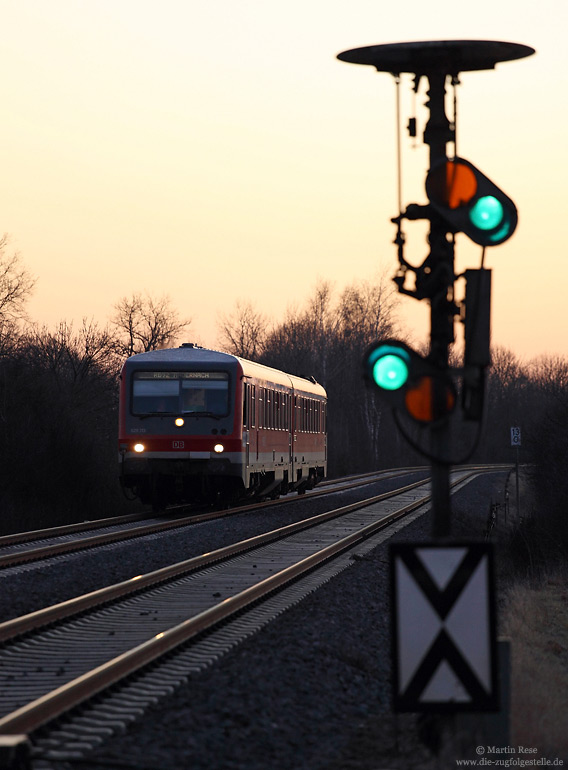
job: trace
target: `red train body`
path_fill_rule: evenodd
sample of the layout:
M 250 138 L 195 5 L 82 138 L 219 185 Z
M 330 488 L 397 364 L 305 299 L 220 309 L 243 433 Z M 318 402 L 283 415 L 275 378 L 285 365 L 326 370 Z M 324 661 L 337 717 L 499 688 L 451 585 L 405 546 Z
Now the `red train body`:
M 180 348 L 154 351 L 133 356 L 125 362 L 121 376 L 119 420 L 119 462 L 121 484 L 145 503 L 152 503 L 156 510 L 175 502 L 233 502 L 245 496 L 274 496 L 294 490 L 301 493 L 325 477 L 327 472 L 327 401 L 325 389 L 312 380 L 295 376 L 227 354 L 184 343 Z

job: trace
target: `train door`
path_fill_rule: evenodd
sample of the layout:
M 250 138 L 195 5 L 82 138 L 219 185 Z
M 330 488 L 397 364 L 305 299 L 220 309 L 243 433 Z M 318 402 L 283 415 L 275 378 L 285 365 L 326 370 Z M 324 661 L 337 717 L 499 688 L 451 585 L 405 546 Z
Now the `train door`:
M 296 413 L 297 397 L 293 391 L 289 399 L 289 447 L 289 461 L 290 471 L 289 482 L 295 482 L 296 478 L 295 467 L 295 443 L 297 439 L 296 430 Z
M 249 384 L 249 430 L 250 456 L 254 462 L 258 461 L 258 427 L 256 403 L 256 386 L 253 384 Z
M 247 470 L 258 458 L 258 433 L 256 415 L 256 390 L 255 385 L 245 382 L 243 390 L 243 438 L 245 446 L 246 462 Z

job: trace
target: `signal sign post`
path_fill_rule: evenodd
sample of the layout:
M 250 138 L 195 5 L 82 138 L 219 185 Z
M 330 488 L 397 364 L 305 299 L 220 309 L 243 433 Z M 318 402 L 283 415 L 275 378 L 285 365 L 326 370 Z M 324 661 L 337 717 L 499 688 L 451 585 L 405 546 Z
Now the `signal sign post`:
M 424 143 L 429 146 L 429 168 L 426 180 L 427 205 L 411 204 L 396 217 L 399 270 L 395 278 L 399 292 L 430 303 L 430 352 L 423 357 L 398 340 L 379 340 L 366 351 L 363 362 L 365 378 L 403 418 L 428 429 L 429 448 L 422 450 L 432 461 L 432 536 L 437 545 L 393 548 L 391 562 L 394 611 L 395 709 L 400 710 L 490 710 L 496 706 L 495 641 L 491 555 L 487 545 L 447 543 L 451 532 L 450 497 L 450 417 L 457 403 L 452 377 L 462 376 L 462 413 L 465 420 L 481 422 L 485 371 L 489 363 L 491 273 L 483 267 L 485 248 L 503 243 L 512 235 L 518 222 L 514 202 L 470 162 L 456 156 L 456 117 L 450 122 L 445 111 L 446 83 L 449 77 L 455 87 L 460 72 L 493 69 L 497 63 L 527 57 L 535 52 L 527 46 L 496 41 L 459 40 L 414 42 L 371 46 L 345 51 L 337 57 L 344 62 L 373 66 L 380 72 L 391 73 L 399 85 L 401 73 L 413 73 L 415 94 L 422 77 L 427 78 L 429 118 L 424 133 Z M 455 298 L 454 235 L 461 232 L 483 248 L 480 269 L 466 271 L 466 296 L 461 308 Z M 402 221 L 423 219 L 429 221 L 429 253 L 419 267 L 405 260 Z M 449 364 L 449 346 L 454 342 L 454 319 L 465 307 L 465 340 L 464 367 L 451 371 Z M 415 288 L 405 286 L 408 273 L 415 274 Z M 454 157 L 447 157 L 447 143 L 454 143 Z
M 510 432 L 511 430 L 511 446 L 517 447 L 517 448 L 521 446 L 521 427 L 511 427 Z
M 515 472 L 516 478 L 516 493 L 517 515 L 520 521 L 522 520 L 520 501 L 520 492 L 519 469 L 519 448 L 522 444 L 521 439 L 521 428 L 517 426 L 515 427 L 511 427 L 511 446 L 515 446 L 516 454 Z
M 494 594 L 491 590 L 493 569 L 492 552 L 486 544 L 453 544 L 449 546 L 418 544 L 397 544 L 391 546 L 391 594 L 393 598 L 393 619 L 394 703 L 397 711 L 473 711 L 494 710 L 498 708 Z

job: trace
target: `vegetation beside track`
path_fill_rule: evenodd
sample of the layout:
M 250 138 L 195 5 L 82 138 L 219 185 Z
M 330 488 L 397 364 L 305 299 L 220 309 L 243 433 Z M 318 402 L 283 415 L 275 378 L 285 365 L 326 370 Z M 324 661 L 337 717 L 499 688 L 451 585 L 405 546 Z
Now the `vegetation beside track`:
M 505 636 L 511 639 L 512 647 L 511 745 L 521 745 L 538 748 L 539 755 L 550 759 L 559 758 L 568 759 L 568 735 L 566 731 L 566 722 L 568 714 L 568 574 L 559 571 L 536 586 L 521 582 L 512 586 L 508 592 L 502 620 L 502 629 Z
M 568 542 L 568 475 L 565 470 L 568 454 L 568 401 L 566 385 L 566 370 L 558 365 L 548 401 L 541 413 L 540 431 L 533 431 L 527 453 L 531 464 L 521 476 L 520 509 L 513 528 L 505 542 L 510 573 L 502 604 L 502 630 L 512 640 L 512 740 L 538 748 L 541 755 L 550 759 L 561 758 L 568 763 L 568 735 L 566 731 L 568 716 Z
M 496 505 L 497 515 L 489 536 L 496 549 L 498 620 L 498 635 L 511 641 L 511 686 L 510 745 L 537 748 L 537 758 L 560 759 L 568 760 L 568 735 L 565 727 L 568 716 L 568 572 L 566 568 L 567 542 L 565 527 L 557 525 L 565 505 L 567 480 L 561 476 L 551 477 L 550 454 L 546 451 L 532 466 L 521 469 L 518 511 L 514 472 L 510 474 L 507 484 L 487 505 L 486 531 L 491 518 L 491 507 Z M 458 509 L 456 519 L 459 536 L 480 535 L 479 520 L 471 515 L 462 515 Z M 550 480 L 547 495 L 542 495 L 544 479 Z

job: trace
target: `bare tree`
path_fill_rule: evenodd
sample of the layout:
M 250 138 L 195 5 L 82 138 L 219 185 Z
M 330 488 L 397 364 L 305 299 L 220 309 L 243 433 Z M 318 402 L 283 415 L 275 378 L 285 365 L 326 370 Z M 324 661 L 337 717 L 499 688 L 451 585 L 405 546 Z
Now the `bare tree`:
M 129 357 L 136 353 L 145 352 L 166 347 L 174 344 L 179 334 L 191 325 L 191 319 L 185 320 L 180 320 L 177 312 L 171 305 L 170 298 L 166 295 L 156 299 L 147 293 L 143 296 L 139 293 L 134 293 L 130 298 L 124 297 L 114 305 L 115 313 L 111 319 L 111 323 L 118 335 L 115 341 L 115 349 L 119 354 Z
M 31 294 L 36 281 L 22 264 L 20 255 L 17 251 L 10 255 L 6 253 L 10 239 L 6 232 L 0 239 L 0 323 L 17 320 L 25 317 L 25 304 Z
M 230 314 L 221 315 L 218 325 L 220 332 L 220 345 L 229 352 L 241 357 L 252 360 L 258 360 L 264 349 L 267 337 L 267 319 L 263 314 L 256 310 L 251 302 L 238 300 L 234 311 Z
M 491 363 L 490 374 L 491 378 L 498 382 L 502 391 L 508 389 L 516 387 L 527 380 L 527 374 L 525 369 L 514 352 L 501 346 L 493 346 L 491 350 Z
M 559 355 L 545 354 L 529 362 L 528 367 L 531 380 L 539 391 L 539 398 L 554 402 L 559 401 L 566 404 L 566 398 L 568 391 L 568 359 Z
M 14 350 L 17 343 L 17 325 L 20 320 L 26 319 L 25 305 L 31 294 L 36 281 L 22 264 L 19 252 L 14 252 L 11 256 L 7 252 L 10 239 L 6 232 L 0 239 L 0 356 L 10 355 Z
M 112 380 L 117 375 L 120 363 L 116 354 L 114 342 L 108 330 L 100 328 L 94 320 L 87 321 L 84 317 L 80 331 L 74 332 L 73 324 L 62 320 L 53 332 L 46 327 L 33 326 L 20 338 L 19 351 L 29 365 L 49 374 L 59 387 L 70 387 L 77 390 L 86 386 L 92 388 L 94 382 L 102 378 Z
M 329 439 L 331 472 L 340 472 L 394 462 L 393 443 L 386 437 L 392 430 L 387 425 L 388 420 L 383 405 L 365 388 L 361 374 L 361 359 L 366 346 L 378 338 L 391 336 L 397 332 L 395 306 L 395 295 L 384 277 L 373 281 L 361 281 L 352 283 L 336 298 L 331 284 L 326 281 L 319 281 L 304 310 L 289 310 L 283 322 L 275 325 L 266 340 L 261 362 L 296 374 L 313 375 L 327 389 L 329 400 Z
M 368 345 L 377 339 L 392 336 L 396 329 L 397 323 L 395 309 L 395 291 L 391 284 L 387 282 L 385 276 L 379 276 L 374 282 L 368 281 L 356 281 L 345 289 L 342 293 L 338 310 L 341 317 L 341 326 L 343 338 L 355 345 L 360 352 L 362 345 Z
M 1 526 L 15 531 L 42 526 L 41 522 L 66 523 L 80 512 L 80 516 L 97 516 L 97 509 L 117 506 L 119 486 L 113 482 L 116 472 L 117 369 L 118 361 L 108 330 L 99 328 L 94 321 L 85 320 L 75 332 L 71 323 L 62 322 L 53 330 L 35 325 L 27 327 L 18 337 L 14 349 L 0 360 L 0 504 L 3 512 Z

